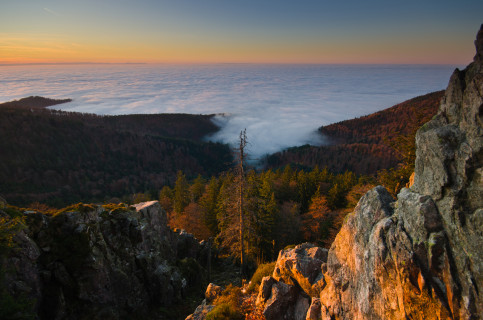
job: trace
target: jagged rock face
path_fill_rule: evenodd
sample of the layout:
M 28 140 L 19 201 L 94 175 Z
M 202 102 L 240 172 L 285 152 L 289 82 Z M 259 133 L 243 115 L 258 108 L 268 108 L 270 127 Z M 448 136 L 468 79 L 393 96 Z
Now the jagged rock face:
M 456 70 L 451 78 L 437 116 L 418 131 L 416 139 L 417 145 L 414 185 L 401 191 L 396 202 L 383 187 L 376 187 L 361 198 L 354 212 L 350 214 L 329 250 L 327 260 L 320 263 L 319 286 L 314 290 L 312 281 L 296 280 L 301 269 L 300 263 L 309 266 L 318 264 L 320 259 L 305 252 L 301 254 L 294 249 L 289 252 L 281 252 L 272 280 L 272 287 L 282 283 L 301 289 L 299 296 L 310 296 L 312 303 L 303 315 L 307 318 L 340 319 L 480 319 L 483 312 L 483 260 L 483 181 L 482 174 L 483 154 L 482 150 L 483 138 L 483 25 L 475 43 L 477 50 L 474 62 L 462 71 Z M 258 302 L 261 304 L 272 299 L 266 285 L 260 287 Z M 312 279 L 314 272 L 305 272 L 307 280 Z M 266 313 L 267 320 L 277 319 Z M 306 245 L 302 251 L 306 251 L 310 246 Z M 289 306 L 279 306 L 287 310 Z
M 384 188 L 377 187 L 365 195 L 336 238 L 329 252 L 326 277 L 327 284 L 320 296 L 323 319 L 334 317 L 345 319 L 442 319 L 451 318 L 454 301 L 453 297 L 455 282 L 451 274 L 451 253 L 447 253 L 448 245 L 436 207 L 430 197 L 420 195 L 405 189 L 399 196 L 395 203 Z M 398 208 L 392 210 L 392 205 Z
M 98 207 L 93 210 L 84 210 L 62 213 L 52 217 L 35 213 L 27 215 L 28 228 L 25 233 L 20 233 L 16 238 L 22 249 L 9 257 L 9 263 L 16 262 L 13 278 L 6 281 L 13 284 L 23 283 L 31 294 L 37 301 L 37 311 L 40 319 L 116 319 L 130 317 L 133 313 L 137 316 L 147 315 L 149 310 L 161 306 L 168 306 L 182 299 L 189 280 L 180 267 L 180 263 L 184 261 L 177 250 L 179 235 L 171 231 L 167 225 L 166 213 L 156 201 L 137 204 L 134 210 L 114 210 L 110 212 Z M 191 253 L 202 248 L 189 248 Z M 202 274 L 196 274 L 197 278 L 201 279 Z M 20 252 L 23 256 L 17 257 Z
M 382 187 L 377 187 L 363 197 L 354 212 L 342 228 L 330 250 L 325 277 L 327 285 L 320 295 L 322 318 L 357 319 L 478 319 L 483 312 L 483 300 L 480 292 L 483 287 L 483 263 L 482 259 L 483 235 L 482 125 L 483 107 L 483 25 L 476 40 L 477 53 L 475 61 L 462 71 L 456 70 L 452 76 L 437 116 L 418 131 L 416 139 L 417 145 L 417 155 L 414 184 L 410 189 L 403 189 L 394 204 Z
M 451 78 L 437 116 L 418 132 L 416 140 L 417 146 L 417 156 L 413 191 L 433 197 L 443 223 L 445 236 L 451 249 L 454 273 L 460 276 L 456 280 L 456 293 L 464 299 L 462 310 L 477 312 L 483 315 L 483 300 L 480 296 L 483 285 L 483 259 L 482 255 L 483 241 L 483 120 L 483 25 L 475 42 L 477 51 L 474 61 L 463 71 L 456 70 Z

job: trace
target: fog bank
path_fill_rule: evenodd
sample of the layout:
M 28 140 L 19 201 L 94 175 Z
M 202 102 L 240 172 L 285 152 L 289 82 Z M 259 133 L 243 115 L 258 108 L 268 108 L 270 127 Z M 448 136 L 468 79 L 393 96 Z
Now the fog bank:
M 288 147 L 306 144 L 320 144 L 325 141 L 316 133 L 317 128 L 323 125 L 372 113 L 416 96 L 445 88 L 449 77 L 455 66 L 394 65 L 239 65 L 222 64 L 218 65 L 70 65 L 8 66 L 0 68 L 0 101 L 7 101 L 33 95 L 38 95 L 53 98 L 73 98 L 73 102 L 56 106 L 62 110 L 112 115 L 122 114 L 163 113 L 223 114 L 214 120 L 223 128 L 210 139 L 235 144 L 240 132 L 246 127 L 251 157 L 255 159 Z

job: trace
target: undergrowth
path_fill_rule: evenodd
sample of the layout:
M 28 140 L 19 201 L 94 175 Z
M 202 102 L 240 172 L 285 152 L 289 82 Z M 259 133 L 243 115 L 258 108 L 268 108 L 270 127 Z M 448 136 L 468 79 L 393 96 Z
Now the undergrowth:
M 273 273 L 275 266 L 275 262 L 268 262 L 270 263 L 260 264 L 255 272 L 252 277 L 249 285 L 246 292 L 250 293 L 254 292 L 259 289 L 258 288 L 262 281 L 263 277 L 269 276 Z

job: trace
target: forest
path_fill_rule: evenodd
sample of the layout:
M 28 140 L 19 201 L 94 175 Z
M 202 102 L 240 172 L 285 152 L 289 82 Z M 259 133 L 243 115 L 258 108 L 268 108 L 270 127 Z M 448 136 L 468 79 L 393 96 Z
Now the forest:
M 443 97 L 444 91 L 438 91 L 411 99 L 384 110 L 366 116 L 340 122 L 321 127 L 317 130 L 329 141 L 329 145 L 319 146 L 313 146 L 307 145 L 299 147 L 295 147 L 270 155 L 265 159 L 268 168 L 279 168 L 289 164 L 310 168 L 316 165 L 323 167 L 327 166 L 330 171 L 338 173 L 349 170 L 359 174 L 375 174 L 380 170 L 393 168 L 407 156 L 408 150 L 402 150 L 403 140 L 407 140 L 406 145 L 411 143 L 417 129 L 432 118 L 437 112 L 441 98 Z
M 334 175 L 325 168 L 321 170 L 317 167 L 309 171 L 294 169 L 287 165 L 284 169 L 260 171 L 248 170 L 243 181 L 234 170 L 206 180 L 200 176 L 190 183 L 182 172 L 178 172 L 177 180 L 173 187 L 164 186 L 159 193 L 159 200 L 163 207 L 167 210 L 171 227 L 183 229 L 193 234 L 199 239 L 213 238 L 222 253 L 237 257 L 240 251 L 239 224 L 239 188 L 243 187 L 243 196 L 242 207 L 244 218 L 245 250 L 249 261 L 256 263 L 275 260 L 279 250 L 289 245 L 307 241 L 324 246 L 329 246 L 338 230 L 348 209 L 355 206 L 360 196 L 373 187 L 373 180 L 368 177 L 357 176 L 351 172 Z
M 58 207 L 81 201 L 100 202 L 130 201 L 127 197 L 138 192 L 151 192 L 155 194 L 163 185 L 175 183 L 177 170 L 183 170 L 188 177 L 193 178 L 200 174 L 204 176 L 216 175 L 228 169 L 233 159 L 228 145 L 202 141 L 203 137 L 220 129 L 211 120 L 212 115 L 166 114 L 144 115 L 104 116 L 46 109 L 46 106 L 58 104 L 60 100 L 30 97 L 0 105 L 0 194 L 12 204 L 25 206 L 36 202 Z
M 374 114 L 321 127 L 319 132 L 330 139 L 331 145 L 294 147 L 266 158 L 267 169 L 257 169 L 245 165 L 243 178 L 237 173 L 232 150 L 226 145 L 202 141 L 202 137 L 219 130 L 206 115 L 146 115 L 102 116 L 52 110 L 44 107 L 58 101 L 35 97 L 0 105 L 2 148 L 0 171 L 0 193 L 11 204 L 46 211 L 77 202 L 132 203 L 158 199 L 168 214 L 171 227 L 186 230 L 200 239 L 213 239 L 222 252 L 237 257 L 241 239 L 232 235 L 238 233 L 237 212 L 241 205 L 245 217 L 246 249 L 249 260 L 256 262 L 272 260 L 278 251 L 288 245 L 308 241 L 329 247 L 344 218 L 366 191 L 378 184 L 384 185 L 394 194 L 408 182 L 414 166 L 414 136 L 418 127 L 434 115 L 443 91 L 415 98 Z M 244 190 L 242 199 L 238 196 L 240 188 Z
M 311 242 L 321 246 L 329 247 L 348 213 L 353 210 L 361 196 L 376 185 L 382 184 L 394 195 L 407 184 L 414 169 L 415 151 L 415 134 L 418 128 L 436 114 L 443 92 L 441 91 L 412 99 L 372 115 L 342 122 L 320 128 L 321 132 L 332 139 L 333 145 L 326 147 L 303 146 L 289 149 L 295 156 L 307 149 L 326 154 L 333 162 L 350 163 L 336 170 L 326 164 L 319 168 L 317 163 L 293 161 L 280 168 L 257 170 L 246 165 L 244 176 L 240 176 L 238 168 L 234 167 L 219 176 L 206 179 L 200 176 L 190 182 L 180 170 L 174 185 L 162 187 L 158 199 L 167 212 L 171 227 L 186 230 L 200 239 L 213 239 L 222 253 L 238 257 L 241 250 L 240 227 L 239 215 L 240 205 L 244 216 L 244 245 L 247 257 L 254 265 L 274 260 L 278 251 L 289 245 L 304 242 Z M 370 162 L 376 161 L 376 168 L 350 167 L 351 163 Z M 148 194 L 138 194 L 138 200 L 152 200 Z M 238 198 L 242 187 L 243 199 Z

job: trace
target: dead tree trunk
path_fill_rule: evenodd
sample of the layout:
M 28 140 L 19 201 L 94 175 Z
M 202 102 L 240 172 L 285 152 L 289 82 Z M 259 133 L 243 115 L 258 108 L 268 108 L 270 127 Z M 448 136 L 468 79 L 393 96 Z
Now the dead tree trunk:
M 238 175 L 238 179 L 239 187 L 238 185 L 239 192 L 238 207 L 240 230 L 240 260 L 240 264 L 241 276 L 243 280 L 245 277 L 245 259 L 244 236 L 244 214 L 243 210 L 244 206 L 243 202 L 244 194 L 244 181 L 245 183 L 244 171 L 245 149 L 247 141 L 246 134 L 246 129 L 240 132 L 239 150 L 239 156 L 238 163 L 239 161 Z

